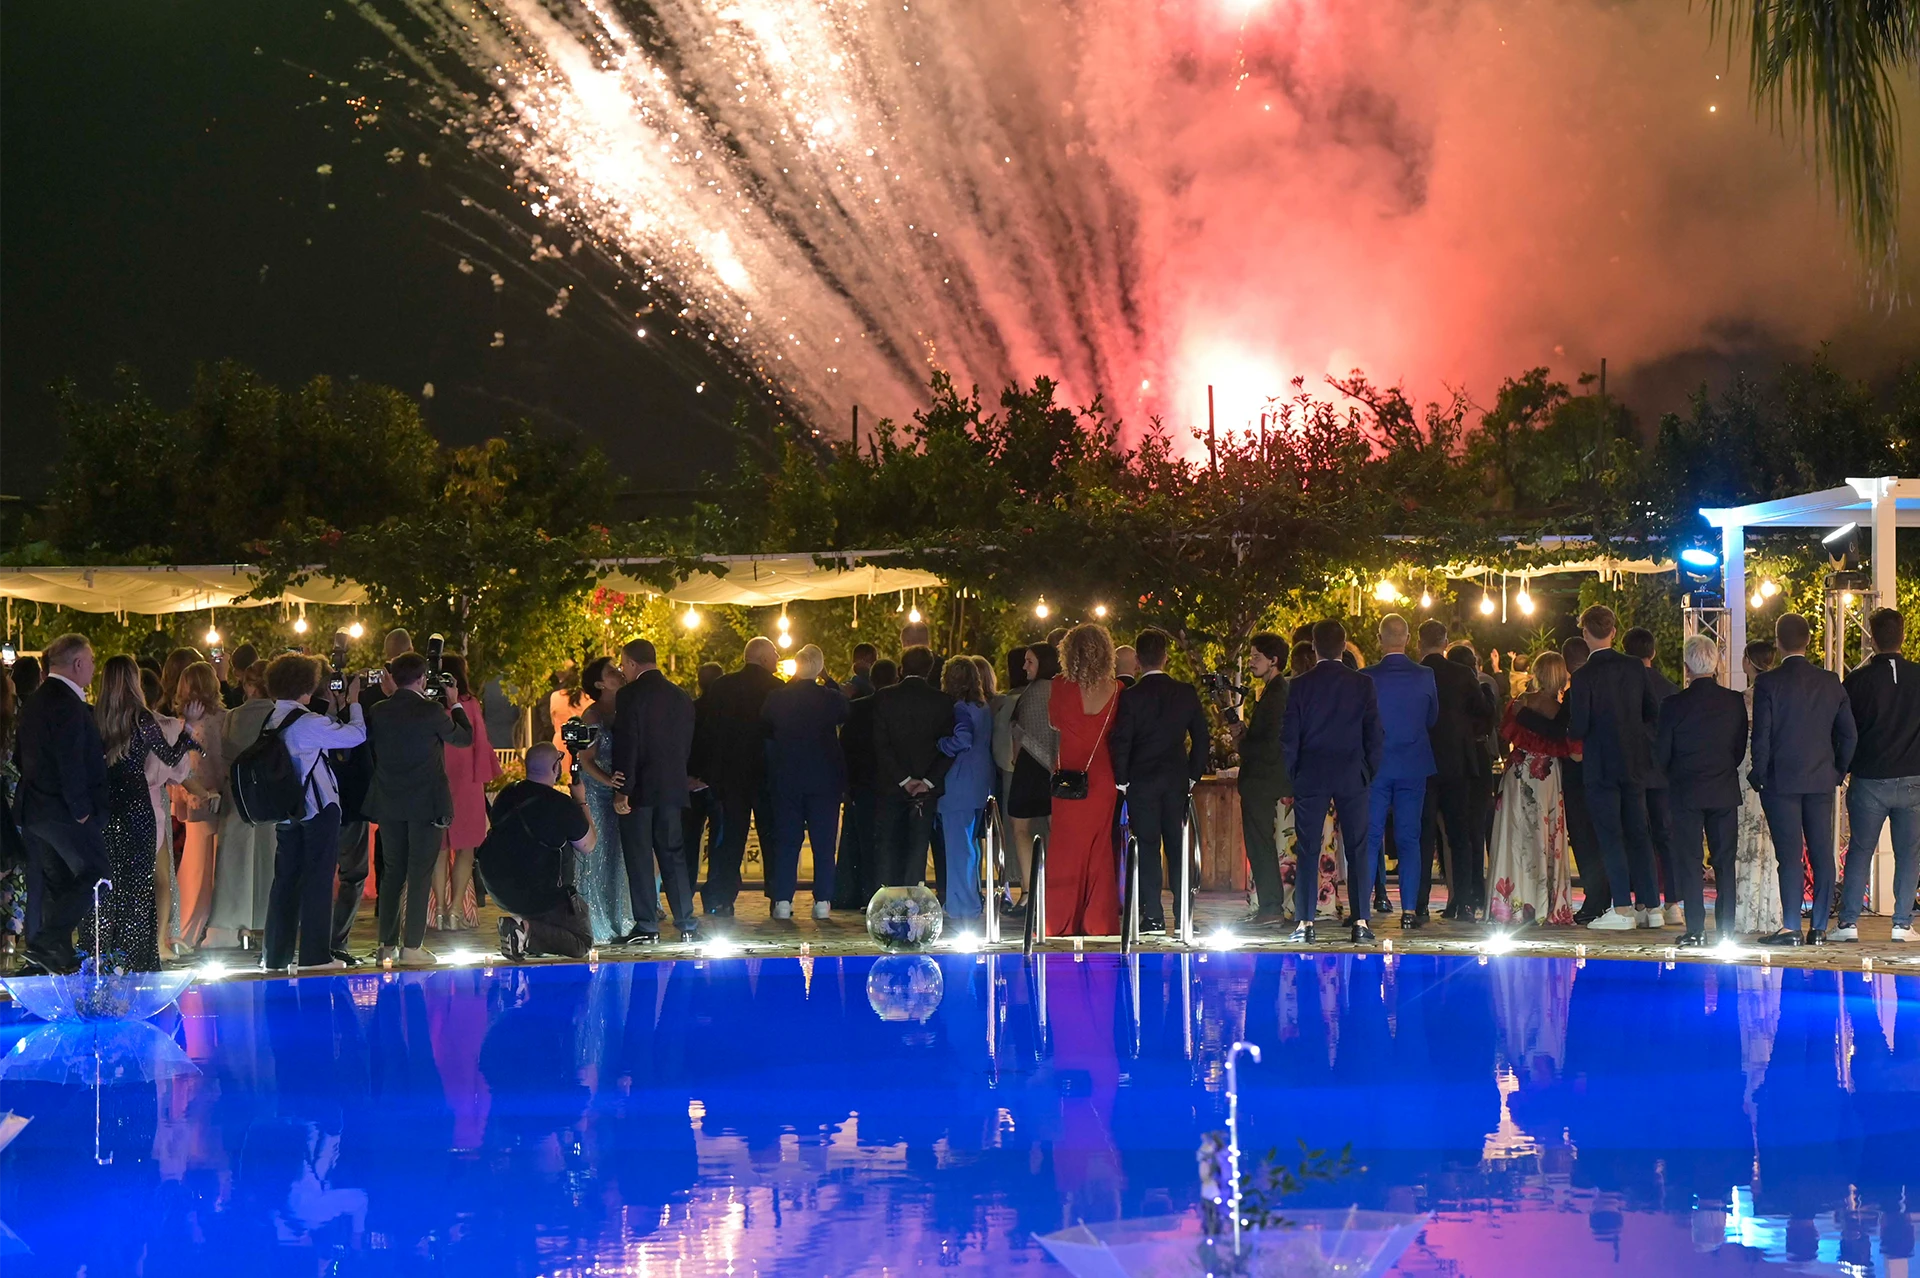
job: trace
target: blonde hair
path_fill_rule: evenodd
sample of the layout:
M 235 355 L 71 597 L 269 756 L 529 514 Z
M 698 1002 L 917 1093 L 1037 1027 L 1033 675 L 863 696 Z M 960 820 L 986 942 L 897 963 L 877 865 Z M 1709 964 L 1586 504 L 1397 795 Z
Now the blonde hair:
M 1557 696 L 1566 687 L 1569 678 L 1564 658 L 1558 652 L 1546 651 L 1533 658 L 1529 669 L 1538 689 L 1542 692 Z
M 1111 636 L 1105 627 L 1094 623 L 1085 623 L 1071 629 L 1061 643 L 1061 661 L 1063 672 L 1069 680 L 1085 689 L 1113 679 L 1115 675 L 1115 647 Z
M 975 665 L 979 675 L 983 699 L 991 700 L 997 693 L 997 682 L 993 664 L 983 656 L 975 654 L 967 658 Z
M 172 702 L 177 711 L 183 713 L 188 706 L 198 704 L 208 713 L 224 708 L 218 678 L 210 663 L 200 661 L 189 665 L 179 673 Z
M 179 703 L 177 688 L 182 673 L 191 665 L 204 660 L 198 650 L 191 647 L 178 647 L 169 652 L 159 673 L 160 698 L 157 709 L 166 714 L 176 714 Z
M 979 671 L 972 658 L 963 655 L 947 661 L 942 670 L 941 688 L 944 693 L 961 703 L 974 703 L 982 700 Z
M 120 654 L 109 658 L 101 669 L 101 697 L 95 712 L 96 720 L 105 748 L 105 757 L 109 765 L 116 763 L 126 755 L 131 743 L 148 711 L 141 685 L 140 668 L 131 656 Z

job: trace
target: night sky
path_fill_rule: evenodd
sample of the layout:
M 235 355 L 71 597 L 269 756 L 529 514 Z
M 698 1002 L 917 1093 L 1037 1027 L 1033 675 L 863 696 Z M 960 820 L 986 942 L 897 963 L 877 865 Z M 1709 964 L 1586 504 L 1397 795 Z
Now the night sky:
M 579 428 L 644 488 L 683 488 L 733 455 L 724 427 L 733 395 L 697 352 L 629 342 L 571 318 L 556 323 L 543 313 L 553 296 L 518 276 L 496 297 L 487 265 L 436 214 L 458 214 L 459 187 L 480 182 L 477 165 L 458 166 L 446 141 L 422 135 L 391 109 L 372 128 L 356 129 L 344 93 L 312 76 L 372 83 L 355 65 L 390 52 L 382 37 L 343 6 L 238 0 L 90 0 L 83 4 L 8 4 L 0 8 L 0 93 L 4 93 L 4 186 L 0 188 L 0 296 L 4 296 L 4 363 L 0 370 L 0 491 L 32 494 L 42 485 L 53 380 L 71 375 L 85 388 L 104 391 L 114 364 L 129 363 L 164 405 L 183 401 L 196 361 L 235 357 L 285 386 L 319 373 L 388 383 L 417 395 L 432 382 L 427 420 L 445 440 L 468 443 L 522 416 L 556 429 Z M 468 276 L 456 269 L 465 249 L 481 267 Z M 414 162 L 422 148 L 440 158 L 430 169 Z M 389 165 L 385 152 L 403 146 L 407 162 Z

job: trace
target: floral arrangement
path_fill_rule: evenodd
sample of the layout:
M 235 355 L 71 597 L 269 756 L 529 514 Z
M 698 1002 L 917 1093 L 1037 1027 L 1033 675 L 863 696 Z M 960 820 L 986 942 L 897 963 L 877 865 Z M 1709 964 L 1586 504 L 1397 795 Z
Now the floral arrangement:
M 923 886 L 898 888 L 884 888 L 877 892 L 867 908 L 866 921 L 869 934 L 876 942 L 889 950 L 915 951 L 924 949 L 938 940 L 944 928 L 944 914 L 935 895 Z
M 133 990 L 129 981 L 125 956 L 119 952 L 110 950 L 100 954 L 85 953 L 77 976 L 80 992 L 75 1005 L 85 1019 L 119 1019 L 128 1015 L 133 1001 Z
M 1337 1154 L 1309 1147 L 1301 1140 L 1299 1161 L 1288 1165 L 1280 1161 L 1278 1147 L 1271 1149 L 1252 1169 L 1243 1169 L 1240 1180 L 1242 1231 L 1284 1228 L 1292 1223 L 1279 1210 L 1281 1201 L 1312 1183 L 1330 1183 L 1366 1170 L 1353 1162 L 1350 1143 Z M 1232 1241 L 1233 1174 L 1227 1132 L 1215 1131 L 1204 1133 L 1197 1154 L 1204 1238 L 1200 1254 L 1205 1273 L 1222 1276 L 1246 1272 L 1249 1253 L 1235 1254 Z

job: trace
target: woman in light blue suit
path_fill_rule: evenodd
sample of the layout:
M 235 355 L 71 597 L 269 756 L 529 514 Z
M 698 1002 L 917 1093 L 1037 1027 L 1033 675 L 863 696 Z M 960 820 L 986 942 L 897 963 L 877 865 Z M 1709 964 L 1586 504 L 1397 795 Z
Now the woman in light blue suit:
M 940 741 L 940 750 L 954 760 L 944 780 L 944 788 L 937 805 L 946 866 L 944 909 L 955 923 L 971 922 L 981 917 L 980 860 L 985 808 L 991 795 L 996 772 L 992 749 L 993 721 L 976 661 L 959 655 L 946 661 L 942 673 L 942 690 L 955 700 L 954 732 Z

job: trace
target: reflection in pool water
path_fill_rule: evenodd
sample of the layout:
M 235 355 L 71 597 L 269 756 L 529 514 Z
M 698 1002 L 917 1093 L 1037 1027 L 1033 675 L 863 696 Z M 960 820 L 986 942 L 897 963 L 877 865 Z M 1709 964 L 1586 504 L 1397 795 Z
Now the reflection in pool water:
M 0 1067 L 0 1105 L 34 1119 L 0 1158 L 0 1216 L 32 1251 L 0 1266 L 13 1274 L 206 1274 L 209 1260 L 258 1272 L 369 1274 L 876 1274 L 921 1268 L 1059 1273 L 1031 1237 L 1075 1224 L 1191 1210 L 1199 1135 L 1223 1125 L 1225 1050 L 1237 1038 L 1262 1045 L 1263 1064 L 1242 1064 L 1242 1129 L 1250 1148 L 1351 1145 L 1366 1171 L 1298 1203 L 1434 1213 L 1395 1274 L 1670 1275 L 1769 1269 L 1901 1276 L 1914 1247 L 1905 1187 L 1920 1129 L 1920 991 L 1913 978 L 1712 965 L 1411 957 L 1262 955 L 996 956 L 950 954 L 874 977 L 875 959 L 767 958 L 346 976 L 198 985 L 156 1023 L 198 1068 L 72 1074 Z M 0 1027 L 6 1053 L 38 1027 L 16 1013 Z

